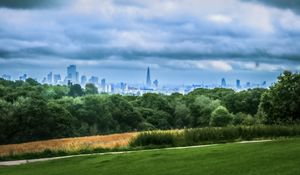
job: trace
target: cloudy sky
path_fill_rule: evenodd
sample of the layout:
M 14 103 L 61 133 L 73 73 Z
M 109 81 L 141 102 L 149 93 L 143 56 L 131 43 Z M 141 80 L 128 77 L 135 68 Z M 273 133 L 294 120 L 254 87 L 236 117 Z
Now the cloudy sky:
M 259 83 L 266 79 L 270 84 L 283 70 L 300 71 L 300 0 L 157 0 L 35 0 L 0 0 L 0 74 L 9 73 L 15 78 L 25 73 L 40 80 L 49 72 L 66 74 L 66 67 L 70 64 L 76 64 L 81 75 L 95 75 L 113 82 L 145 83 L 147 66 L 151 67 L 152 79 L 159 79 L 161 84 L 180 84 L 219 83 L 222 76 L 232 83 L 237 79 L 241 79 L 243 84 L 247 81 Z

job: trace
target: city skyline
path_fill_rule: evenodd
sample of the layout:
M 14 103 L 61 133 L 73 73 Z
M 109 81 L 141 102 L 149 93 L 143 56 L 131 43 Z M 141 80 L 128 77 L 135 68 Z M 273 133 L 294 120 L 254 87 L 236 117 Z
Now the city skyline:
M 243 81 L 261 82 L 266 81 L 271 85 L 282 72 L 282 71 L 267 72 L 259 71 L 248 71 L 230 72 L 226 72 L 210 70 L 195 70 L 191 69 L 181 70 L 171 70 L 167 68 L 158 68 L 154 66 L 150 69 L 154 70 L 153 77 L 153 81 L 159 77 L 162 84 L 167 85 L 173 85 L 196 84 L 217 84 L 223 76 L 227 78 L 231 84 L 235 83 L 236 79 L 240 79 Z M 143 80 L 145 79 L 144 71 L 150 66 L 145 66 L 144 68 L 130 69 L 114 69 L 108 68 L 100 69 L 97 67 L 86 65 L 75 65 L 80 69 L 81 73 L 87 76 L 95 76 L 102 77 L 108 79 L 112 82 L 117 83 L 115 82 L 125 81 L 132 84 L 141 83 L 147 83 Z M 58 73 L 62 76 L 68 76 L 65 70 L 68 65 L 71 65 L 75 63 L 61 65 L 51 68 L 46 67 L 41 70 L 31 69 L 27 69 L 21 68 L 17 70 L 12 70 L 8 67 L 3 68 L 5 69 L 0 69 L 0 76 L 8 74 L 14 79 L 19 79 L 20 75 L 26 74 L 31 77 L 39 81 L 43 81 L 45 75 L 51 72 L 54 74 Z
M 56 85 L 65 85 L 69 86 L 73 85 L 78 84 L 83 88 L 85 88 L 87 84 L 94 84 L 97 89 L 99 93 L 117 94 L 128 95 L 142 95 L 146 93 L 158 93 L 170 95 L 170 94 L 175 93 L 187 94 L 198 88 L 204 88 L 208 89 L 219 88 L 227 88 L 239 91 L 254 88 L 268 88 L 267 81 L 264 81 L 259 83 L 249 82 L 241 83 L 241 79 L 236 79 L 235 84 L 231 84 L 227 82 L 226 78 L 222 77 L 220 84 L 204 84 L 206 83 L 183 85 L 162 85 L 157 78 L 152 83 L 151 76 L 151 72 L 150 67 L 147 67 L 146 72 L 146 77 L 144 83 L 137 83 L 131 84 L 125 81 L 120 81 L 116 83 L 107 81 L 106 78 L 103 78 L 93 75 L 89 77 L 79 72 L 81 71 L 77 69 L 76 65 L 73 64 L 66 67 L 66 76 L 61 75 L 60 73 L 56 73 L 50 72 L 44 77 L 42 81 L 34 79 L 43 84 Z M 24 74 L 20 76 L 19 75 L 19 79 L 14 79 L 8 74 L 3 74 L 2 77 L 7 80 L 18 80 L 25 81 L 29 78 L 34 78 Z
M 108 79 L 113 83 L 121 82 L 124 81 L 128 82 L 132 84 L 146 84 L 146 81 L 144 80 L 146 75 L 145 70 L 143 71 L 136 71 L 141 74 L 135 77 L 139 77 L 134 79 L 126 78 L 122 79 L 121 77 L 119 78 L 113 78 L 111 79 L 103 73 L 99 75 L 99 74 L 88 73 L 84 74 L 84 75 L 88 77 L 95 76 L 102 78 Z M 31 76 L 33 75 L 29 73 L 17 73 L 1 72 L 0 76 L 10 76 L 10 79 L 17 80 L 19 80 L 21 75 L 22 76 L 25 74 L 29 77 L 35 79 L 40 82 L 43 82 L 44 78 L 46 80 L 45 74 L 46 75 L 51 72 L 53 73 L 53 81 L 55 76 L 56 75 L 60 75 L 60 77 L 68 75 L 63 71 L 57 70 L 59 71 L 45 71 L 38 76 Z M 207 82 L 205 79 L 205 75 L 204 73 L 203 77 L 199 76 L 201 78 L 197 79 L 195 77 L 195 81 L 183 82 L 185 81 L 175 81 L 170 81 L 172 80 L 166 81 L 165 81 L 160 82 L 164 85 L 177 85 L 198 84 L 217 84 L 221 81 L 222 77 L 222 75 L 214 75 L 214 79 L 213 80 L 209 79 Z M 262 79 L 264 78 L 247 78 L 243 79 L 238 76 L 239 75 L 234 75 L 228 74 L 228 76 L 225 76 L 227 80 L 229 80 L 230 84 L 234 84 L 237 79 L 241 79 L 243 82 L 250 81 L 258 83 L 261 82 L 268 80 L 269 85 L 275 82 L 277 75 L 275 76 L 268 76 L 271 78 Z M 179 79 L 184 80 L 184 77 L 180 78 L 176 77 Z M 155 72 L 154 73 L 155 75 L 159 75 Z M 118 72 L 123 73 L 120 71 L 116 71 Z M 279 71 L 278 75 L 281 73 Z
M 29 78 L 32 78 L 43 84 L 60 85 L 67 85 L 71 83 L 74 84 L 80 84 L 83 88 L 87 83 L 91 83 L 102 89 L 107 89 L 106 85 L 122 84 L 128 85 L 128 83 L 128 82 L 121 80 L 117 82 L 108 82 L 105 77 L 99 77 L 94 75 L 88 76 L 84 74 L 81 74 L 76 65 L 73 64 L 66 67 L 66 76 L 62 73 L 57 73 L 59 72 L 53 73 L 51 70 L 41 81 L 36 78 L 29 76 L 31 75 L 23 74 L 17 78 L 12 78 L 12 76 L 8 74 L 4 74 L 0 77 L 9 80 L 20 80 L 24 81 Z M 235 84 L 231 83 L 227 83 L 227 79 L 222 76 L 220 84 L 216 83 L 212 84 L 201 83 L 199 84 L 195 83 L 189 84 L 185 84 L 186 86 L 190 86 L 206 88 L 213 88 L 217 87 L 228 88 L 239 90 L 250 88 L 261 87 L 265 88 L 268 87 L 267 81 L 259 82 L 252 82 L 248 81 L 243 83 L 242 84 L 240 79 L 235 79 Z M 150 67 L 147 67 L 146 72 L 146 78 L 144 82 L 141 81 L 130 84 L 129 85 L 136 85 L 150 90 L 154 88 L 154 89 L 158 89 L 161 84 L 156 78 L 152 82 L 151 77 Z M 184 85 L 177 84 L 173 84 L 172 87 L 179 87 Z M 161 85 L 168 87 L 168 85 Z

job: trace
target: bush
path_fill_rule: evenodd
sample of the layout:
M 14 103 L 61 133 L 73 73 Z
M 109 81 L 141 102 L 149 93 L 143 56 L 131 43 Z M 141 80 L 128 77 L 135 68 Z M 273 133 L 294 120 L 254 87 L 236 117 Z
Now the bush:
M 134 147 L 139 146 L 151 146 L 155 145 L 166 146 L 175 146 L 179 144 L 176 141 L 180 135 L 178 132 L 164 131 L 149 131 L 147 132 L 143 132 L 141 133 L 135 138 L 130 142 L 130 146 Z
M 233 124 L 236 125 L 243 125 L 250 126 L 255 124 L 256 122 L 256 121 L 250 114 L 246 114 L 241 112 L 238 113 L 233 116 Z
M 189 129 L 185 130 L 184 132 L 184 136 L 186 145 L 191 145 L 200 144 L 211 143 L 224 142 L 230 140 L 234 140 L 239 138 L 239 135 L 238 130 L 232 127 L 221 128 L 211 127 L 206 127 L 208 128 Z
M 212 113 L 211 116 L 210 125 L 213 126 L 225 126 L 229 125 L 232 121 L 232 117 L 231 115 L 225 107 L 221 106 L 217 107 Z

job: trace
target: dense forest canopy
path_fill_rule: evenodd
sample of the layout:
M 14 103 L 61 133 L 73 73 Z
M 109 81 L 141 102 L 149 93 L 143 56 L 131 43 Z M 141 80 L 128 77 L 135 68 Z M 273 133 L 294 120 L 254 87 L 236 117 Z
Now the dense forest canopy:
M 28 79 L 25 81 L 8 81 L 0 78 L 0 144 L 16 143 L 36 140 L 67 137 L 83 136 L 121 132 L 151 130 L 156 129 L 188 128 L 193 127 L 241 125 L 276 124 L 290 124 L 299 122 L 300 116 L 300 74 L 286 71 L 279 76 L 277 82 L 268 89 L 263 89 L 259 88 L 246 90 L 238 92 L 230 89 L 217 88 L 213 89 L 197 89 L 186 95 L 175 93 L 171 95 L 167 95 L 147 93 L 142 96 L 128 96 L 101 94 L 97 94 L 97 88 L 92 84 L 87 84 L 83 90 L 78 84 L 67 86 L 57 86 L 41 84 L 32 79 Z

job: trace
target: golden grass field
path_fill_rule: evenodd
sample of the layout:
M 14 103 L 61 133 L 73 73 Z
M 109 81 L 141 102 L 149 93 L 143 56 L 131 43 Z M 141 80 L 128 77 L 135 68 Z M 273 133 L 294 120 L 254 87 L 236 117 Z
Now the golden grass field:
M 128 146 L 130 140 L 135 137 L 139 133 L 133 132 L 135 133 L 126 133 L 118 134 L 104 135 L 84 137 L 57 139 L 42 141 L 38 141 L 18 144 L 0 145 L 0 156 L 12 155 L 17 154 L 32 152 L 41 152 L 47 149 L 53 150 L 76 151 L 85 148 L 107 148 L 124 147 Z

